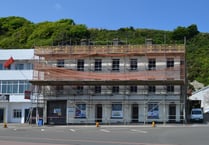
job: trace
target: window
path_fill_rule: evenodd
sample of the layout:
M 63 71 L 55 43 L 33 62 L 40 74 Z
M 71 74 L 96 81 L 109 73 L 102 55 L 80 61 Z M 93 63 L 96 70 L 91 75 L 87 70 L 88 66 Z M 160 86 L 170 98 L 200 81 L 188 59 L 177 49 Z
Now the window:
M 16 80 L 12 81 L 13 80 L 8 81 L 4 80 L 5 81 L 0 81 L 0 89 L 1 93 L 11 94 L 24 93 L 24 91 L 29 89 L 30 87 L 30 83 L 27 81 L 19 81 L 21 80 L 17 81 Z
M 155 93 L 156 89 L 156 87 L 154 86 L 148 86 L 148 92 L 151 93 Z
M 12 81 L 12 86 L 11 84 L 12 88 L 12 93 L 17 93 L 18 91 L 18 81 Z M 24 92 L 25 91 L 27 87 L 29 90 L 29 88 L 26 84 Z M 23 93 L 22 91 L 21 93 Z
M 56 86 L 56 94 L 59 95 L 63 94 L 64 92 L 64 86 L 60 85 L 61 86 Z
M 100 59 L 95 59 L 94 70 L 97 71 L 102 71 L 102 60 Z
M 0 70 L 3 70 L 3 64 L 0 63 Z
M 57 60 L 57 67 L 64 67 L 64 60 L 62 58 L 61 60 Z
M 137 59 L 130 59 L 130 70 L 137 70 Z
M 13 112 L 13 118 L 21 118 L 22 117 L 22 113 L 21 109 L 14 109 Z
M 84 71 L 84 60 L 83 59 L 79 59 L 78 61 L 77 59 L 77 70 L 80 71 Z
M 83 93 L 83 86 L 77 86 L 77 93 L 78 95 L 82 95 Z
M 32 70 L 33 68 L 33 64 L 29 63 L 26 64 L 26 69 L 28 70 Z
M 155 70 L 156 68 L 156 60 L 154 59 L 149 59 L 148 64 L 148 70 Z
M 76 118 L 86 118 L 86 104 L 76 104 L 75 115 Z
M 137 93 L 137 86 L 135 85 L 131 86 L 130 87 L 130 92 L 133 93 Z
M 113 86 L 112 89 L 112 93 L 114 94 L 118 94 L 119 92 L 119 86 Z
M 159 119 L 159 105 L 156 103 L 152 103 L 148 104 L 148 114 L 147 118 L 150 119 Z
M 180 60 L 180 65 L 184 65 L 185 64 L 185 60 L 183 59 Z
M 112 118 L 122 118 L 123 117 L 122 104 L 120 103 L 116 103 L 118 104 L 112 104 Z
M 24 64 L 15 64 L 15 70 L 24 70 Z
M 167 68 L 175 67 L 174 66 L 174 59 L 172 58 L 167 58 Z
M 25 90 L 29 90 L 30 86 L 29 82 L 27 81 L 20 81 L 18 82 L 19 84 L 18 88 L 19 86 L 19 93 L 24 93 Z
M 172 85 L 168 85 L 167 88 L 167 93 L 173 93 L 174 91 L 174 86 Z
M 119 71 L 120 69 L 119 68 L 120 60 L 118 59 L 113 59 L 112 62 L 112 71 Z
M 101 86 L 95 86 L 95 93 L 97 94 L 101 94 Z

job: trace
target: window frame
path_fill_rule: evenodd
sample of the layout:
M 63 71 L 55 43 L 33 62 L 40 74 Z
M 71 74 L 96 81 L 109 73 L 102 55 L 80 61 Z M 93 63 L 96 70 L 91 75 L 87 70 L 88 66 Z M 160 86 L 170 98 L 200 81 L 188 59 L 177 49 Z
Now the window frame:
M 166 62 L 167 66 L 166 64 L 167 68 L 173 68 L 174 66 L 174 58 L 167 58 L 167 62 L 166 60 L 167 64 Z
M 18 119 L 22 118 L 22 110 L 20 109 L 13 109 L 13 118 Z
M 119 94 L 120 89 L 119 86 L 112 86 L 112 94 Z
M 84 62 L 85 64 L 84 59 L 78 59 L 77 62 L 77 71 L 84 71 Z
M 64 59 L 58 59 L 57 62 L 57 67 L 64 67 L 65 63 Z
M 120 59 L 112 59 L 112 71 L 120 71 Z
M 96 85 L 95 88 L 95 92 L 94 90 L 95 94 L 101 94 L 101 86 L 100 85 Z
M 24 70 L 24 64 L 22 63 L 16 63 L 15 66 L 15 70 Z
M 148 93 L 150 93 L 154 94 L 156 91 L 156 86 L 154 85 L 149 85 L 148 88 Z
M 138 68 L 138 60 L 134 58 L 130 59 L 130 70 L 132 71 L 136 71 Z
M 174 93 L 174 85 L 167 85 L 166 89 L 167 93 Z
M 76 89 L 77 95 L 83 95 L 84 93 L 84 86 L 80 85 L 78 85 Z
M 137 85 L 131 85 L 130 88 L 130 93 L 137 93 L 138 90 Z
M 102 59 L 95 59 L 94 66 L 94 71 L 102 71 Z
M 148 63 L 148 70 L 156 70 L 156 59 L 154 58 L 149 58 Z

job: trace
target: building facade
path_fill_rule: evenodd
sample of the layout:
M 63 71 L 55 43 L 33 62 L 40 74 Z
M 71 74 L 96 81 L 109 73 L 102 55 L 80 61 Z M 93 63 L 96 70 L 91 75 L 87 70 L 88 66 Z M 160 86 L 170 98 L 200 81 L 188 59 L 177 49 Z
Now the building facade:
M 32 62 L 34 54 L 34 49 L 10 49 L 6 50 L 2 49 L 1 51 L 0 49 L 0 123 L 4 122 L 13 123 L 23 123 L 27 122 L 30 106 L 31 108 L 31 100 L 29 99 L 25 99 L 25 95 L 24 94 L 26 90 L 30 90 L 31 84 L 30 86 L 29 80 L 31 80 L 33 76 L 33 62 Z
M 35 88 L 33 94 L 39 108 L 43 108 L 43 121 L 47 124 L 85 124 L 99 122 L 106 124 L 119 123 L 126 124 L 134 122 L 137 123 L 148 123 L 153 121 L 166 123 L 169 122 L 183 122 L 186 120 L 185 115 L 185 64 L 185 45 L 158 45 L 150 44 L 148 45 L 111 45 L 98 46 L 92 45 L 88 46 L 84 45 L 77 46 L 43 47 L 36 47 L 35 50 L 34 76 L 31 82 Z

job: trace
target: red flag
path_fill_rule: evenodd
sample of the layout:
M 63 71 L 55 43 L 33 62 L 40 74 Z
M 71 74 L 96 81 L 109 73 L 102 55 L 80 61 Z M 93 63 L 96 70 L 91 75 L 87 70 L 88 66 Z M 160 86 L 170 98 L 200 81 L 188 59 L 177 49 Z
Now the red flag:
M 14 61 L 13 57 L 10 57 L 4 64 L 5 69 L 6 68 L 9 68 L 10 66 Z

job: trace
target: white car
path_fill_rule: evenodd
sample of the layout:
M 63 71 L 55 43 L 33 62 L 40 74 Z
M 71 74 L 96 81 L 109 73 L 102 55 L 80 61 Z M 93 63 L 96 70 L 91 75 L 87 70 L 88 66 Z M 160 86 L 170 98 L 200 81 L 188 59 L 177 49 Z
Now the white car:
M 204 118 L 203 116 L 203 112 L 201 108 L 193 108 L 191 111 L 190 121 L 193 122 L 203 122 Z

